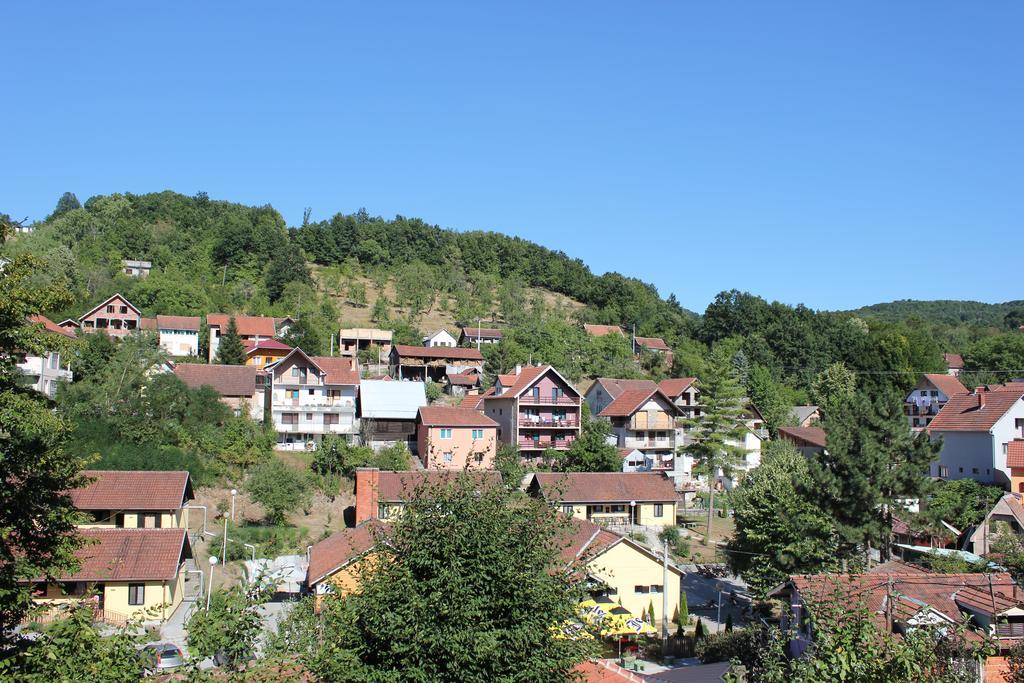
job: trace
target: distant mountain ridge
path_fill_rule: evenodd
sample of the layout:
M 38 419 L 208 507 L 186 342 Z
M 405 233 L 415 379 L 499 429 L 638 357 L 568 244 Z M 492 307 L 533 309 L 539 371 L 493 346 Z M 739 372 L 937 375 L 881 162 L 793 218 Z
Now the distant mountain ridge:
M 1013 310 L 1024 310 L 1024 300 L 1016 300 L 993 304 L 974 301 L 944 300 L 918 300 L 904 299 L 862 307 L 848 312 L 859 316 L 870 317 L 890 321 L 899 321 L 914 317 L 934 322 L 976 324 L 1003 326 L 1005 316 Z

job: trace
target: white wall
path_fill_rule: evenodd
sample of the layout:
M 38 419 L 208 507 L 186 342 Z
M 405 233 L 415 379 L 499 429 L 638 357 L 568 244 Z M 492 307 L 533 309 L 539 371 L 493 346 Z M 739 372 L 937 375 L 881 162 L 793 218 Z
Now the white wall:
M 181 330 L 159 329 L 159 343 L 161 348 L 167 353 L 173 356 L 197 356 L 199 349 L 199 331 Z

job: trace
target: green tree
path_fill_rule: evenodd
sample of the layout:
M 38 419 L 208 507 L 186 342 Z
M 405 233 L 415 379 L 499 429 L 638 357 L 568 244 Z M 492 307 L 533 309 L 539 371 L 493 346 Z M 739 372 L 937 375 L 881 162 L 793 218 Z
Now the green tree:
M 935 482 L 930 495 L 924 500 L 922 515 L 937 528 L 942 520 L 961 530 L 965 530 L 980 523 L 1004 493 L 1000 486 L 982 484 L 972 479 L 958 479 Z
M 231 315 L 227 329 L 221 337 L 217 349 L 216 358 L 216 362 L 220 364 L 231 365 L 244 365 L 246 361 L 246 352 L 237 328 L 235 317 Z
M 18 354 L 28 352 L 44 356 L 47 349 L 61 348 L 63 342 L 44 332 L 41 326 L 29 322 L 29 316 L 58 306 L 66 301 L 66 293 L 58 288 L 29 286 L 32 276 L 46 264 L 30 255 L 14 258 L 0 270 L 0 440 L 0 467 L 5 483 L 0 489 L 0 643 L 8 638 L 31 604 L 31 582 L 43 576 L 56 576 L 78 566 L 74 553 L 81 543 L 75 531 L 78 514 L 66 492 L 84 483 L 81 473 L 84 462 L 63 449 L 69 428 L 68 422 L 52 410 L 43 397 L 25 386 L 23 377 L 16 365 Z M 0 224 L 0 240 L 5 239 L 12 227 Z
M 777 435 L 778 428 L 787 424 L 791 420 L 790 413 L 792 406 L 786 398 L 784 386 L 773 377 L 771 370 L 761 365 L 754 365 L 749 371 L 746 385 L 749 397 L 764 419 L 767 428 L 774 439 Z
M 615 446 L 608 443 L 607 439 L 612 432 L 609 423 L 604 419 L 592 417 L 586 403 L 582 403 L 582 422 L 580 435 L 570 446 L 561 458 L 560 467 L 565 472 L 606 472 L 621 471 L 622 461 Z
M 210 597 L 210 606 L 208 610 L 200 609 L 193 612 L 187 624 L 188 643 L 190 651 L 201 658 L 219 656 L 226 660 L 228 668 L 237 671 L 255 655 L 257 643 L 265 622 L 259 608 L 269 599 L 269 590 L 246 589 L 236 584 L 225 590 L 215 590 Z
M 350 304 L 362 307 L 367 305 L 367 296 L 365 284 L 357 280 L 352 280 L 349 284 L 347 290 L 347 298 Z
M 731 476 L 736 467 L 744 460 L 746 451 L 743 447 L 746 431 L 743 415 L 745 409 L 743 392 L 735 373 L 731 356 L 725 347 L 717 345 L 709 356 L 706 373 L 701 382 L 701 398 L 702 410 L 700 416 L 685 418 L 684 423 L 690 430 L 693 441 L 680 450 L 694 458 L 694 471 L 707 478 L 709 489 L 709 501 L 707 519 L 707 532 L 704 539 L 705 545 L 710 539 L 716 482 L 720 472 L 725 476 Z
M 387 324 L 390 319 L 391 303 L 382 290 L 380 290 L 371 310 L 370 318 L 375 323 L 380 325 Z
M 831 363 L 825 370 L 818 374 L 812 386 L 812 398 L 821 407 L 823 412 L 827 413 L 833 406 L 840 404 L 852 398 L 857 390 L 857 376 L 841 362 Z
M 75 194 L 71 192 L 64 192 L 57 202 L 54 212 L 51 215 L 48 220 L 55 218 L 70 211 L 81 208 L 81 204 Z
M 246 483 L 246 487 L 252 499 L 264 507 L 267 520 L 275 525 L 284 522 L 285 514 L 309 503 L 309 484 L 305 476 L 286 465 L 277 457 L 271 457 L 252 470 Z
M 678 614 L 677 623 L 677 636 L 683 636 L 689 621 L 688 599 L 685 590 L 681 591 L 679 604 L 677 610 Z
M 442 394 L 442 387 L 437 383 L 429 380 L 425 385 L 424 389 L 427 400 L 432 403 L 441 398 Z
M 522 463 L 519 449 L 514 443 L 499 442 L 495 458 L 495 468 L 501 475 L 505 485 L 512 488 L 518 488 L 526 473 L 527 469 Z
M 1004 382 L 1021 375 L 1024 368 L 1024 335 L 1016 331 L 987 337 L 976 342 L 966 349 L 963 355 L 966 372 L 980 374 L 990 383 L 994 381 Z
M 312 284 L 312 278 L 309 272 L 305 259 L 298 248 L 292 246 L 275 252 L 268 268 L 265 280 L 267 292 L 271 302 L 276 301 L 284 293 L 286 285 L 293 282 Z
M 591 641 L 560 638 L 553 627 L 574 617 L 584 591 L 560 556 L 566 538 L 573 530 L 572 522 L 541 500 L 517 498 L 505 486 L 488 484 L 471 475 L 458 475 L 417 490 L 378 547 L 383 560 L 364 565 L 357 593 L 324 599 L 319 616 L 313 619 L 311 602 L 300 604 L 283 626 L 273 651 L 284 658 L 295 657 L 316 679 L 343 681 L 532 681 L 567 680 L 573 667 L 591 656 Z
M 321 336 L 321 331 L 309 316 L 300 316 L 290 325 L 286 334 L 281 337 L 282 341 L 291 346 L 300 348 L 306 354 L 312 356 L 320 355 L 324 350 L 326 340 Z
M 734 511 L 735 533 L 728 545 L 728 560 L 732 569 L 742 575 L 754 593 L 761 594 L 783 582 L 789 574 L 816 573 L 833 568 L 837 544 L 830 517 L 822 511 L 816 501 L 805 494 L 811 483 L 807 460 L 785 441 L 770 441 L 763 447 L 761 464 L 747 475 L 732 495 Z

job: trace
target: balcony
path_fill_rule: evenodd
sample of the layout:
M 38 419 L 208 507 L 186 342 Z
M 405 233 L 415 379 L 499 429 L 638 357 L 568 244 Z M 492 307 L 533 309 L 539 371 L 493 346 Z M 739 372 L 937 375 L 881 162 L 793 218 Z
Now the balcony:
M 914 403 L 904 403 L 904 414 L 907 416 L 936 416 L 942 406 L 936 403 L 920 406 Z
M 1002 624 L 997 624 L 993 627 L 995 631 L 994 635 L 998 638 L 1024 638 L 1024 623 L 1006 623 Z
M 566 396 L 540 396 L 524 395 L 519 398 L 520 405 L 563 405 L 580 406 L 580 399 Z
M 524 439 L 520 438 L 518 442 L 518 447 L 522 450 L 543 450 L 548 448 L 563 449 L 569 448 L 575 439 Z
M 354 414 L 355 410 L 355 402 L 342 400 L 332 401 L 325 400 L 304 402 L 300 399 L 275 400 L 272 405 L 272 410 L 276 412 L 294 412 L 309 411 L 311 412 L 327 410 L 344 414 Z
M 624 447 L 641 449 L 645 448 L 656 449 L 672 449 L 676 446 L 674 439 L 664 438 L 666 439 L 634 439 L 626 438 L 624 441 Z
M 520 417 L 518 423 L 520 427 L 535 428 L 576 428 L 580 426 L 579 422 L 575 417 L 564 419 L 536 418 L 530 418 Z
M 314 422 L 302 421 L 298 423 L 281 423 L 275 420 L 274 425 L 274 430 L 279 433 L 322 434 L 349 434 L 358 431 L 357 426 L 353 423 L 339 423 L 325 424 L 321 422 Z

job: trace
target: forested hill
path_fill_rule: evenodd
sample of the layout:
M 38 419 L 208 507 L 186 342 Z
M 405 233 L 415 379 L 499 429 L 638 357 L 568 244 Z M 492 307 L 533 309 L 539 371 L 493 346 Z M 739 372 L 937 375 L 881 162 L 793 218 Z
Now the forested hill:
M 1024 319 L 1017 322 L 1018 318 L 1024 318 L 1024 300 L 1018 300 L 995 304 L 972 301 L 944 300 L 921 301 L 917 300 L 898 300 L 893 302 L 874 304 L 850 312 L 856 315 L 891 321 L 897 321 L 915 318 L 932 322 L 951 324 L 975 324 L 1013 327 L 1024 323 Z M 1014 311 L 1020 315 L 1014 316 Z

